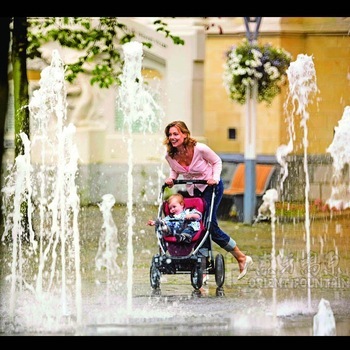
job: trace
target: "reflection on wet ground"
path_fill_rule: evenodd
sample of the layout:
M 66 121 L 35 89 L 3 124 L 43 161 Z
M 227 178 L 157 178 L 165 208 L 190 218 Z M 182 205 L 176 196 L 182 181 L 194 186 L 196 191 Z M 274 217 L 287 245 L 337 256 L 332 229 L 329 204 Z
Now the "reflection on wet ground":
M 63 316 L 58 310 L 53 292 L 45 306 L 45 318 L 39 318 L 39 306 L 32 302 L 31 292 L 24 292 L 17 304 L 15 323 L 8 320 L 9 298 L 9 283 L 4 280 L 8 274 L 9 258 L 6 244 L 1 247 L 1 321 L 0 330 L 2 335 L 167 335 L 215 335 L 219 336 L 230 335 L 313 335 L 313 320 L 321 298 L 329 301 L 335 318 L 337 336 L 350 335 L 350 235 L 350 221 L 348 216 L 316 219 L 311 218 L 310 227 L 312 262 L 310 287 L 305 272 L 305 230 L 303 222 L 277 224 L 275 235 L 275 256 L 277 264 L 277 274 L 273 275 L 271 269 L 271 256 L 272 239 L 270 223 L 266 222 L 250 226 L 230 221 L 221 221 L 221 227 L 235 239 L 241 250 L 253 257 L 254 264 L 244 279 L 237 281 L 238 265 L 232 257 L 214 244 L 214 253 L 219 252 L 224 255 L 226 272 L 223 296 L 217 297 L 215 279 L 212 274 L 199 295 L 193 292 L 189 274 L 163 275 L 161 279 L 161 292 L 155 295 L 150 287 L 149 272 L 152 256 L 158 252 L 154 229 L 146 225 L 147 219 L 156 216 L 156 207 L 135 208 L 135 222 L 133 240 L 132 305 L 127 305 L 128 288 L 127 283 L 127 227 L 124 207 L 113 208 L 113 215 L 118 231 L 119 246 L 117 260 L 120 271 L 114 278 L 96 269 L 95 260 L 102 223 L 101 213 L 96 206 L 82 209 L 80 222 L 83 320 L 79 326 L 75 323 L 74 310 Z

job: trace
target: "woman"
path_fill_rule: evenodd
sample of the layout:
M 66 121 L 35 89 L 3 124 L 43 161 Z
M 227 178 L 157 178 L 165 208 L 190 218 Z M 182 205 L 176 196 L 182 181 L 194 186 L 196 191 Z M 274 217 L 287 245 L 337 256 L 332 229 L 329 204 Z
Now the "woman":
M 166 126 L 165 131 L 166 137 L 163 144 L 166 145 L 167 152 L 165 157 L 170 167 L 170 176 L 164 181 L 170 189 L 174 185 L 173 181 L 180 175 L 185 179 L 190 179 L 207 180 L 207 185 L 203 184 L 191 185 L 187 186 L 187 190 L 190 195 L 201 195 L 205 200 L 209 208 L 211 202 L 213 185 L 215 185 L 215 198 L 213 208 L 211 229 L 211 235 L 214 242 L 234 256 L 238 263 L 240 272 L 238 280 L 245 276 L 249 267 L 253 264 L 252 258 L 244 254 L 238 247 L 235 241 L 223 231 L 219 227 L 216 213 L 222 197 L 224 188 L 222 179 L 220 178 L 222 169 L 222 163 L 221 159 L 211 148 L 204 144 L 197 141 L 191 137 L 190 132 L 186 125 L 183 121 L 174 121 Z

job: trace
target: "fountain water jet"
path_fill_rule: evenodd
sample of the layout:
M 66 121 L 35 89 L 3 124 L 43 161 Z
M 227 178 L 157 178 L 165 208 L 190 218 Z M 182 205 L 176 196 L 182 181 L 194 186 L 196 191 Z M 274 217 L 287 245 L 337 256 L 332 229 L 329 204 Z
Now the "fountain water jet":
M 150 133 L 159 132 L 161 124 L 163 112 L 143 83 L 142 70 L 142 43 L 136 42 L 130 42 L 123 45 L 124 61 L 123 73 L 121 79 L 121 85 L 119 89 L 118 103 L 124 117 L 125 131 L 125 136 L 124 140 L 127 142 L 128 164 L 128 170 L 127 174 L 128 184 L 127 203 L 128 213 L 127 217 L 128 235 L 128 255 L 127 268 L 128 266 L 127 283 L 128 288 L 127 299 L 127 305 L 129 313 L 132 308 L 133 267 L 134 256 L 133 255 L 133 244 L 132 242 L 134 234 L 133 229 L 135 218 L 133 214 L 133 140 L 133 133 L 136 128 L 143 133 L 147 132 Z
M 115 203 L 115 197 L 111 194 L 105 194 L 102 198 L 102 202 L 98 204 L 103 216 L 103 225 L 101 231 L 98 250 L 95 259 L 95 264 L 98 271 L 101 271 L 103 267 L 107 272 L 107 284 L 109 284 L 109 278 L 115 275 L 120 272 L 120 268 L 116 262 L 117 256 L 117 250 L 119 246 L 118 239 L 118 230 L 113 219 L 111 212 Z
M 303 138 L 303 148 L 304 152 L 303 163 L 303 167 L 306 181 L 305 190 L 305 214 L 306 246 L 308 309 L 311 312 L 311 239 L 310 226 L 309 203 L 309 177 L 307 157 L 308 137 L 307 122 L 309 118 L 309 114 L 306 109 L 308 104 L 318 91 L 316 83 L 316 77 L 314 65 L 311 56 L 303 55 L 298 55 L 297 61 L 291 63 L 287 71 L 289 82 L 289 93 L 284 106 L 287 115 L 289 139 L 288 145 L 283 145 L 278 148 L 276 153 L 276 157 L 281 166 L 281 174 L 280 189 L 282 194 L 283 188 L 283 183 L 288 174 L 288 164 L 286 160 L 287 155 L 293 151 L 293 146 L 295 139 L 294 117 L 298 114 L 301 118 L 300 125 L 303 129 L 304 133 Z M 350 110 L 348 106 L 344 112 L 343 119 L 339 122 L 339 126 L 335 128 L 334 140 L 327 150 L 332 156 L 334 161 L 333 164 L 334 173 L 333 177 L 332 196 L 327 202 L 328 206 L 339 210 L 347 207 L 346 201 L 348 197 L 349 189 L 343 190 L 340 196 L 340 188 L 344 189 L 346 185 L 342 181 L 344 177 L 342 173 L 346 164 L 350 165 L 350 160 L 349 156 L 350 152 L 347 148 L 350 132 L 349 123 L 350 119 Z M 319 312 L 325 309 L 324 304 L 324 299 L 322 299 L 319 306 Z M 337 249 L 335 246 L 336 256 L 335 261 L 338 261 L 337 255 Z M 318 318 L 322 316 L 317 316 L 314 323 Z
M 42 71 L 39 90 L 34 91 L 29 107 L 32 124 L 31 144 L 25 134 L 21 134 L 24 145 L 24 155 L 16 157 L 15 166 L 6 178 L 5 185 L 2 190 L 5 195 L 5 201 L 9 206 L 5 212 L 13 210 L 13 214 L 6 217 L 4 236 L 12 231 L 12 248 L 19 251 L 13 252 L 12 271 L 11 277 L 12 285 L 10 313 L 14 322 L 14 327 L 26 327 L 25 320 L 14 320 L 15 304 L 21 303 L 21 309 L 26 309 L 22 316 L 25 317 L 35 312 L 44 314 L 36 318 L 42 321 L 46 318 L 52 318 L 52 324 L 48 322 L 41 325 L 53 327 L 54 319 L 59 316 L 58 322 L 64 317 L 72 317 L 76 319 L 78 326 L 81 322 L 81 287 L 79 233 L 78 225 L 79 199 L 75 182 L 78 160 L 77 148 L 73 140 L 76 128 L 72 125 L 64 126 L 67 106 L 63 63 L 57 51 L 53 50 L 51 65 Z M 54 307 L 54 313 L 59 305 L 62 315 L 51 314 L 48 308 L 33 309 L 38 303 L 49 305 L 45 303 L 56 296 L 60 299 Z M 27 211 L 29 238 L 29 247 L 21 218 L 21 207 L 23 202 L 27 202 Z M 33 202 L 39 214 L 39 223 L 33 228 L 31 218 L 34 212 Z M 39 149 L 40 158 L 37 165 L 33 160 L 34 152 Z M 15 191 L 11 186 L 15 182 Z M 29 271 L 30 265 L 35 271 Z
M 334 315 L 331 307 L 329 301 L 322 298 L 319 303 L 318 308 L 318 313 L 314 316 L 313 321 L 313 336 L 336 336 L 336 325 Z
M 29 325 L 25 322 L 19 321 L 24 329 L 39 328 L 43 331 L 51 331 L 46 326 L 58 331 L 61 326 L 62 317 L 77 320 L 77 326 L 81 325 L 82 313 L 79 234 L 78 225 L 79 201 L 75 180 L 79 155 L 73 140 L 76 128 L 71 124 L 65 127 L 67 105 L 63 63 L 56 50 L 53 50 L 51 65 L 42 71 L 39 90 L 34 91 L 29 107 L 31 113 L 32 131 L 31 144 L 25 134 L 21 136 L 26 150 L 24 156 L 18 157 L 2 191 L 5 195 L 4 203 L 12 203 L 8 209 L 3 242 L 10 232 L 17 235 L 14 240 L 12 256 L 12 289 L 23 288 L 33 294 L 26 297 L 11 291 L 10 312 L 14 321 L 17 310 L 16 304 L 19 300 L 28 302 L 26 314 L 35 316 L 36 322 Z M 124 118 L 123 140 L 127 142 L 128 158 L 128 183 L 127 218 L 128 238 L 127 309 L 129 314 L 132 308 L 133 268 L 133 227 L 135 220 L 133 212 L 133 132 L 159 133 L 162 122 L 163 112 L 143 83 L 141 71 L 142 55 L 142 43 L 133 42 L 123 45 L 125 60 L 117 102 Z M 107 262 L 100 249 L 95 258 L 97 270 L 107 263 L 109 276 L 116 274 L 120 269 L 116 264 L 117 230 L 109 211 L 115 202 L 111 195 L 105 195 L 100 206 L 105 221 L 102 230 L 106 235 L 100 237 L 100 244 L 112 255 Z M 28 208 L 30 247 L 22 248 L 22 238 L 21 205 L 24 201 L 29 203 Z M 33 273 L 24 275 L 22 266 L 35 265 Z M 35 309 L 36 302 L 46 306 L 41 309 L 42 315 L 35 310 L 28 310 L 32 305 Z M 53 300 L 56 292 L 61 294 L 60 300 L 49 305 L 49 299 Z M 38 223 L 32 228 L 31 219 L 33 215 L 39 215 Z M 59 304 L 62 309 L 61 317 L 55 313 Z M 45 319 L 51 318 L 52 322 L 38 325 Z M 68 298 L 75 295 L 75 303 Z M 37 265 L 32 261 L 38 255 Z M 75 275 L 70 274 L 75 268 Z M 32 201 L 36 204 L 33 210 Z
M 310 228 L 309 205 L 309 194 L 310 186 L 307 155 L 308 143 L 308 133 L 307 122 L 309 118 L 309 114 L 307 111 L 307 106 L 318 91 L 316 81 L 316 74 L 313 62 L 312 57 L 304 54 L 299 54 L 296 61 L 292 62 L 286 72 L 288 77 L 289 85 L 289 92 L 284 105 L 285 112 L 287 113 L 288 128 L 290 140 L 287 146 L 283 145 L 277 149 L 276 156 L 281 165 L 281 173 L 283 176 L 279 187 L 283 190 L 283 182 L 286 178 L 288 165 L 286 162 L 286 157 L 293 149 L 293 141 L 295 140 L 294 123 L 294 116 L 298 115 L 301 117 L 300 124 L 304 131 L 303 138 L 303 151 L 304 149 L 303 165 L 306 183 L 304 191 L 305 195 L 305 218 L 306 240 L 306 250 L 308 273 L 308 307 L 311 311 L 311 290 L 310 281 L 311 277 L 310 270 Z
M 350 152 L 349 148 L 350 132 L 350 106 L 346 106 L 342 118 L 338 123 L 338 126 L 335 127 L 335 131 L 333 141 L 327 149 L 327 152 L 331 154 L 333 161 L 332 189 L 331 196 L 326 202 L 329 208 L 339 210 L 350 208 L 350 178 L 344 180 L 344 176 L 343 171 L 346 171 L 345 167 L 348 166 L 348 172 L 350 165 Z
M 276 307 L 276 300 L 277 274 L 276 251 L 275 247 L 276 243 L 276 212 L 275 203 L 278 199 L 278 194 L 277 190 L 272 188 L 272 189 L 267 190 L 263 196 L 263 202 L 258 210 L 258 215 L 255 222 L 259 222 L 260 219 L 271 218 L 271 239 L 272 243 L 271 254 L 271 266 L 273 290 L 273 312 L 274 322 L 276 325 L 276 314 L 277 316 Z

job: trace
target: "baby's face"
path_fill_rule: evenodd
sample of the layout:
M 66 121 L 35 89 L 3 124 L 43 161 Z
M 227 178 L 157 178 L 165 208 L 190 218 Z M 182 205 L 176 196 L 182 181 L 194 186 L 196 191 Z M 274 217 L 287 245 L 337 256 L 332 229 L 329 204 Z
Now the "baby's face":
M 184 209 L 184 206 L 178 202 L 176 201 L 171 201 L 169 204 L 169 210 L 171 214 L 177 214 L 181 213 Z

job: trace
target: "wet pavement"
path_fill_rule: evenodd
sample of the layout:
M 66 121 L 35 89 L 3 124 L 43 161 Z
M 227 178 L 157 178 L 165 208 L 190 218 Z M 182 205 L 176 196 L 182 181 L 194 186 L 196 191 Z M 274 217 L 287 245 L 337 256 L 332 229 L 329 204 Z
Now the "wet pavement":
M 163 275 L 161 279 L 161 292 L 154 294 L 150 285 L 149 272 L 152 257 L 158 250 L 154 229 L 146 225 L 147 219 L 155 216 L 158 210 L 154 207 L 134 208 L 135 223 L 133 227 L 132 268 L 129 270 L 128 229 L 125 206 L 116 206 L 113 210 L 113 216 L 118 232 L 119 244 L 117 258 L 118 271 L 112 274 L 108 269 L 97 270 L 95 263 L 103 221 L 99 208 L 91 206 L 81 209 L 79 224 L 80 238 L 82 320 L 77 322 L 74 301 L 69 301 L 64 311 L 61 307 L 61 290 L 53 288 L 39 300 L 33 291 L 23 289 L 16 300 L 14 320 L 8 316 L 11 308 L 10 301 L 9 264 L 11 256 L 8 243 L 1 246 L 1 315 L 0 334 L 12 336 L 21 335 L 36 335 L 159 336 L 237 336 L 259 335 L 266 336 L 313 336 L 313 320 L 318 310 L 319 303 L 322 298 L 329 301 L 336 323 L 336 336 L 350 336 L 350 220 L 348 216 L 311 218 L 310 230 L 311 252 L 311 277 L 306 274 L 306 236 L 304 223 L 277 223 L 273 232 L 269 221 L 251 226 L 231 221 L 221 221 L 221 227 L 235 239 L 240 249 L 253 258 L 254 264 L 243 279 L 238 281 L 238 266 L 233 257 L 214 244 L 214 254 L 220 253 L 224 255 L 226 271 L 223 296 L 217 296 L 214 275 L 209 275 L 209 280 L 201 289 L 201 293 L 194 293 L 189 274 Z M 271 268 L 273 260 L 277 264 L 276 274 Z M 28 278 L 27 287 L 34 283 Z

